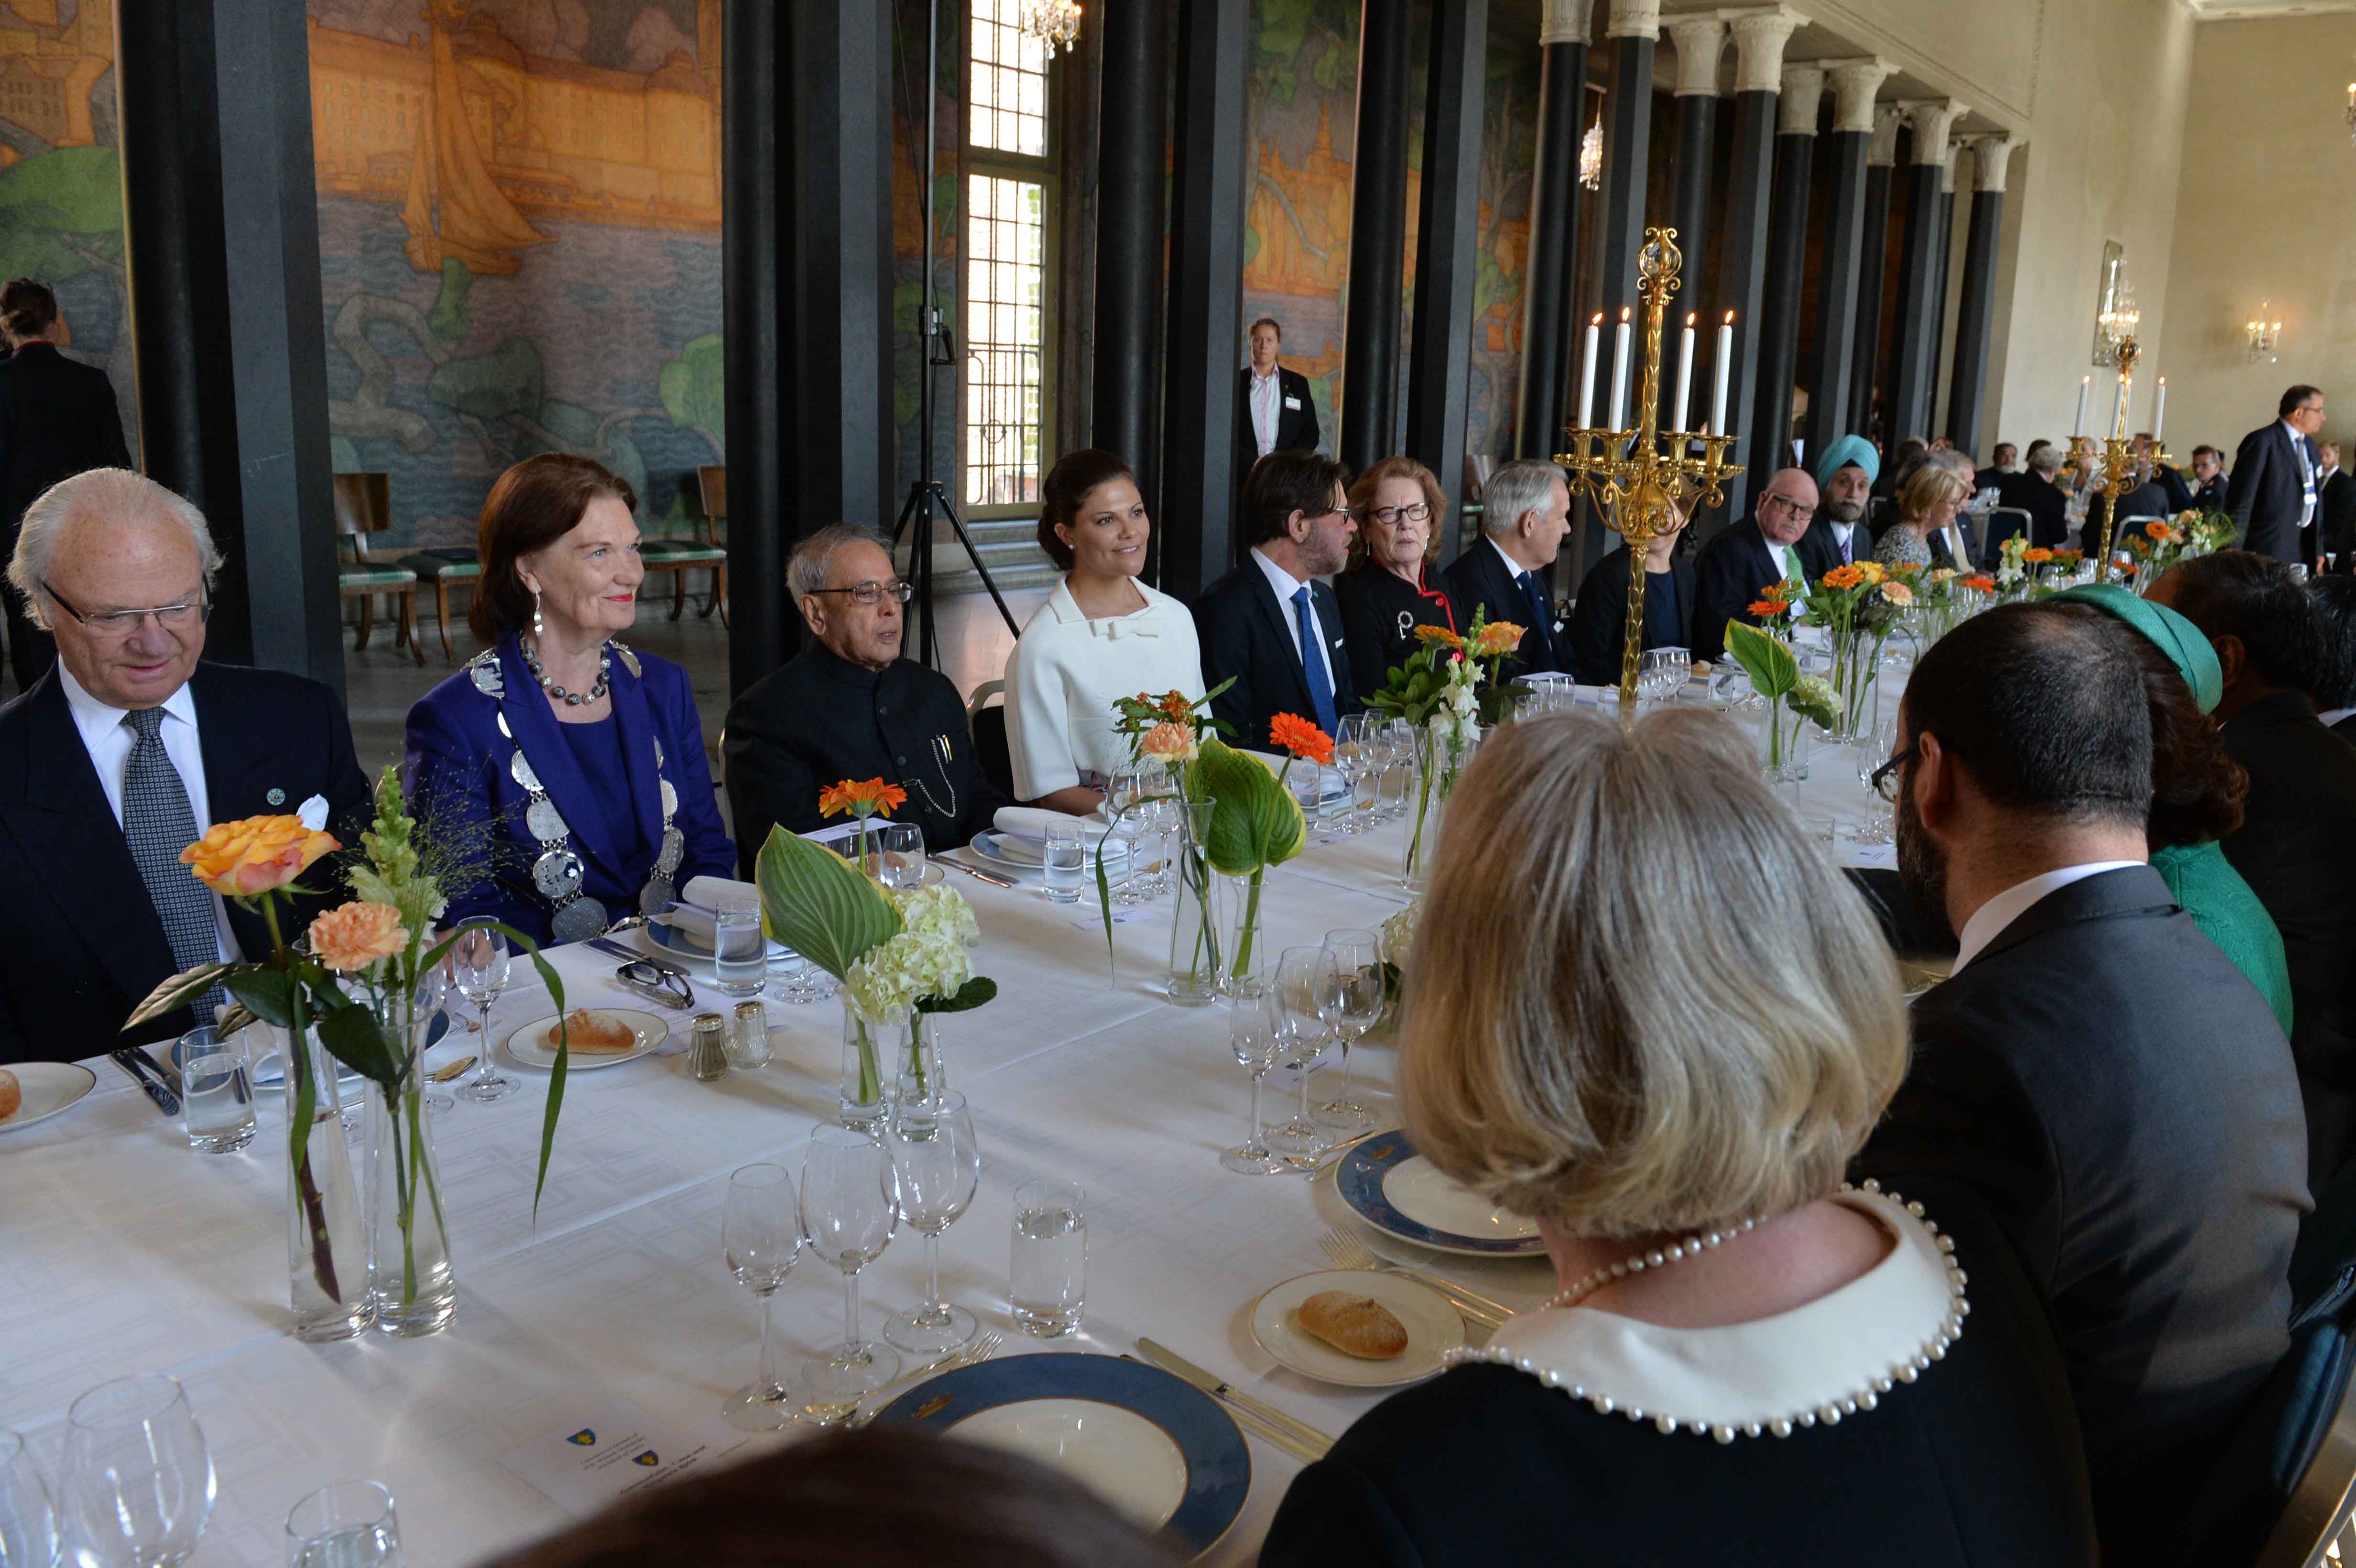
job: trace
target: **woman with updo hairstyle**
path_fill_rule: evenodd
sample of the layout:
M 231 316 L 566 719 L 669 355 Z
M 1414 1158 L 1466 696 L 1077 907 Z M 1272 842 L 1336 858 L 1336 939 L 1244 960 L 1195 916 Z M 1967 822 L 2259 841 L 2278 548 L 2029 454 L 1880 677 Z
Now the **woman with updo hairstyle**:
M 1151 528 L 1135 477 L 1123 460 L 1093 447 L 1066 454 L 1052 467 L 1043 485 L 1038 542 L 1066 575 L 1023 628 L 1006 668 L 1005 718 L 1015 797 L 1029 804 L 1081 816 L 1097 809 L 1110 773 L 1132 762 L 1130 741 L 1115 731 L 1115 699 L 1175 691 L 1197 700 L 1205 692 L 1195 625 L 1185 605 L 1142 582 Z
M 718 811 L 699 716 L 684 668 L 616 640 L 632 626 L 644 574 L 631 485 L 590 458 L 552 452 L 515 464 L 495 482 L 477 525 L 482 574 L 469 622 L 489 647 L 414 704 L 407 719 L 406 773 L 415 815 L 455 843 L 484 841 L 490 872 L 468 888 L 448 888 L 447 924 L 473 916 L 495 916 L 539 942 L 586 940 L 627 915 L 661 913 L 692 876 L 734 877 L 737 856 Z
M 1944 559 L 1947 553 L 1944 542 L 1934 548 L 1933 539 L 1952 524 L 1968 491 L 1962 476 L 1940 462 L 1925 460 L 1901 485 L 1896 498 L 1898 519 L 1878 539 L 1873 559 L 1885 565 L 1946 566 L 1967 571 L 1973 563 Z
M 1441 1375 L 1376 1405 L 1294 1479 L 1266 1539 L 1260 1568 L 1650 1563 L 1700 1553 L 1764 1568 L 2056 1568 L 2095 1561 L 2081 1440 L 2044 1309 L 2016 1258 L 1981 1211 L 1954 1192 L 1851 1189 L 1843 1177 L 1908 1070 L 1908 1024 L 1897 965 L 1864 901 L 1762 777 L 1746 736 L 1719 715 L 1687 708 L 1622 724 L 1589 709 L 1510 724 L 1483 743 L 1451 798 L 1405 970 L 1398 1077 L 1411 1151 L 1534 1230 L 1553 1269 L 1547 1298 L 1512 1314 L 1483 1345 L 1453 1351 Z
M 1428 624 L 1461 634 L 1456 609 L 1430 570 L 1443 539 L 1449 500 L 1430 469 L 1410 456 L 1391 456 L 1378 460 L 1361 474 L 1347 491 L 1348 508 L 1359 526 L 1350 543 L 1350 565 L 1333 582 L 1354 688 L 1362 700 L 1386 686 L 1387 672 L 1420 645 L 1414 628 Z

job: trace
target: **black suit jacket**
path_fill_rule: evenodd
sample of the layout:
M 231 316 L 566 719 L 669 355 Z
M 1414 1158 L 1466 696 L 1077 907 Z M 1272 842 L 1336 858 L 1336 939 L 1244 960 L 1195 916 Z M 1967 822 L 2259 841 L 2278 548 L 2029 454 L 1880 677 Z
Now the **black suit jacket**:
M 2058 485 L 2043 476 L 2032 472 L 2006 475 L 1999 485 L 2000 505 L 2030 513 L 2028 535 L 2030 547 L 2062 548 L 2068 542 L 2067 497 Z M 2005 536 L 2005 531 L 1992 531 L 1986 547 L 1990 556 Z
M 27 344 L 0 366 L 0 508 L 8 547 L 25 509 L 42 491 L 61 479 L 94 467 L 132 467 L 113 389 L 104 371 L 70 359 L 47 341 Z
M 1565 636 L 1572 673 L 1577 680 L 1592 685 L 1616 685 L 1621 677 L 1629 591 L 1628 559 L 1624 543 L 1600 560 L 1582 581 Z M 1671 646 L 1692 647 L 1695 610 L 1695 568 L 1690 561 L 1673 553 L 1668 573 L 1647 577 L 1647 613 L 1665 574 L 1671 584 L 1678 610 L 1678 630 L 1671 642 L 1658 642 L 1647 632 L 1641 639 L 1641 647 Z
M 1280 364 L 1278 368 L 1279 392 L 1278 421 L 1273 451 L 1316 451 L 1321 439 L 1321 431 L 1312 390 L 1305 376 Z M 1237 474 L 1238 485 L 1259 455 L 1250 409 L 1252 373 L 1248 365 L 1239 370 L 1237 433 Z
M 2288 428 L 2278 420 L 2244 436 L 2232 465 L 2227 507 L 2233 519 L 2244 548 L 2286 561 L 2300 560 L 2298 533 L 2303 507 L 2303 476 Z M 2319 452 L 2311 437 L 2300 437 L 2310 467 L 2320 469 Z
M 1525 635 L 1515 652 L 1500 665 L 1503 677 L 1569 670 L 1571 667 L 1565 634 L 1553 615 L 1537 616 L 1529 598 L 1498 548 L 1484 536 L 1468 546 L 1443 571 L 1443 585 L 1458 617 L 1458 631 L 1469 633 L 1477 611 L 1485 608 L 1487 623 L 1505 622 L 1524 626 Z
M 1420 645 L 1414 628 L 1426 624 L 1461 633 L 1464 629 L 1435 572 L 1424 567 L 1421 586 L 1410 583 L 1368 559 L 1335 577 L 1333 583 L 1349 655 L 1352 689 L 1362 701 L 1386 687 L 1389 670 L 1400 665 Z
M 2166 495 L 2157 482 L 2147 480 L 2144 484 L 2120 493 L 2113 506 L 2113 547 L 2115 554 L 2126 536 L 2129 518 L 2151 518 L 2169 516 Z M 2088 560 L 2094 560 L 2099 553 L 2105 501 L 2098 492 L 2091 496 L 2080 532 L 2079 546 Z
M 2165 1479 L 2197 1465 L 2286 1350 L 2291 1299 L 2286 1269 L 2308 1196 L 2299 1090 L 2289 1051 L 2265 999 L 2174 902 L 2159 872 L 2141 866 L 2098 873 L 2051 892 L 2008 923 L 1964 967 L 1913 1004 L 1914 1057 L 1907 1078 L 1855 1168 L 1903 1191 L 1917 1173 L 1974 1189 L 2011 1235 L 2051 1308 L 2081 1417 L 2107 1551 L 2167 1522 Z
M 1693 657 L 1715 661 L 1724 653 L 1724 627 L 1730 619 L 1754 625 L 1759 622 L 1746 608 L 1782 577 L 1755 519 L 1745 519 L 1720 531 L 1701 548 L 1696 564 Z
M 2272 915 L 2283 937 L 2293 996 L 2292 1047 L 2307 1097 L 2310 1179 L 2319 1189 L 2356 1153 L 2356 749 L 2317 720 L 2304 693 L 2285 691 L 2260 699 L 2241 709 L 2221 730 L 2226 750 L 2250 776 L 2243 825 L 2222 841 L 2222 848 Z
M 2340 557 L 2341 570 L 2350 570 L 2346 559 L 2356 550 L 2356 477 L 2344 469 L 2336 470 L 2321 487 L 2319 497 L 2319 534 L 2318 553 L 2329 553 Z
M 125 1044 L 173 1039 L 194 1022 L 186 1008 L 121 1038 L 122 1023 L 157 984 L 177 971 L 167 940 L 74 721 L 55 669 L 0 711 L 0 1061 L 79 1060 Z M 370 814 L 369 787 L 357 763 L 345 709 L 327 688 L 286 673 L 200 663 L 192 679 L 209 816 L 215 824 L 259 815 L 290 815 L 315 794 L 329 804 L 328 828 L 343 845 L 355 848 Z M 336 869 L 323 860 L 304 880 L 322 894 L 279 912 L 290 942 L 321 909 L 347 901 Z M 261 958 L 271 949 L 264 918 L 230 901 L 229 922 L 245 957 Z
M 773 825 L 800 834 L 842 824 L 819 815 L 819 793 L 843 780 L 884 777 L 907 792 L 908 799 L 893 816 L 922 826 L 928 849 L 959 847 L 991 826 L 999 808 L 1012 803 L 983 774 L 962 699 L 948 677 L 903 657 L 879 672 L 851 664 L 813 642 L 802 653 L 745 690 L 730 707 L 723 726 L 723 759 L 742 876 L 749 880 Z
M 1317 717 L 1290 624 L 1291 606 L 1280 603 L 1260 567 L 1248 554 L 1241 565 L 1206 588 L 1193 606 L 1206 690 L 1234 677 L 1237 682 L 1212 702 L 1212 715 L 1233 727 L 1224 738 L 1232 745 L 1264 752 L 1271 750 L 1270 720 L 1281 711 L 1316 721 Z M 1332 673 L 1337 718 L 1360 711 L 1342 619 L 1333 590 L 1322 581 L 1311 580 L 1312 599 Z
M 1795 547 L 1807 576 L 1813 581 L 1843 562 L 1831 520 L 1820 510 Z M 1872 559 L 1874 539 L 1863 518 L 1851 529 L 1850 561 Z

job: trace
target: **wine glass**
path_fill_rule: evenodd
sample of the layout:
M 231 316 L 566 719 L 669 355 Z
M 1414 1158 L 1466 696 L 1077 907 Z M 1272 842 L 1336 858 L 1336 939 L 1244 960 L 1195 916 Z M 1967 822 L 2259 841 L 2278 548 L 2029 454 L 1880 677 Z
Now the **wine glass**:
M 217 1480 L 208 1445 L 178 1381 L 165 1375 L 139 1375 L 106 1382 L 82 1395 L 70 1408 L 62 1499 L 68 1534 L 77 1541 L 79 1568 L 148 1568 L 184 1562 L 194 1551 L 209 1521 L 217 1494 Z
M 444 1011 L 450 984 L 449 977 L 440 966 L 427 965 L 419 976 L 415 1002 L 415 1014 L 420 1029 L 419 1040 L 423 1041 L 431 1033 L 432 1020 Z M 431 1087 L 432 1080 L 428 1077 L 423 1099 L 428 1115 L 438 1118 L 453 1108 L 455 1101 L 452 1095 Z
M 1383 815 L 1392 820 L 1402 819 L 1407 813 L 1408 798 L 1413 792 L 1413 773 L 1416 758 L 1414 726 L 1404 718 L 1393 718 L 1382 726 L 1387 761 L 1386 773 L 1399 775 L 1397 794 L 1391 793 L 1388 784 L 1385 784 Z
M 773 1297 L 795 1264 L 803 1241 L 791 1177 L 781 1165 L 756 1162 L 733 1172 L 723 1205 L 723 1251 L 729 1268 L 760 1300 L 762 1327 L 757 1381 L 728 1397 L 723 1413 L 733 1426 L 747 1431 L 776 1431 L 790 1424 L 794 1417 L 787 1403 L 788 1394 L 775 1371 L 772 1337 Z
M 1224 1168 L 1242 1175 L 1272 1174 L 1290 1168 L 1269 1149 L 1263 1136 L 1260 1106 L 1261 1082 L 1279 1061 L 1282 1048 L 1273 1025 L 1267 997 L 1234 1000 L 1229 1007 L 1229 1044 L 1239 1065 L 1249 1071 L 1252 1089 L 1249 1136 L 1243 1145 L 1225 1151 L 1218 1157 Z
M 1343 717 L 1336 728 L 1333 751 L 1334 769 L 1349 790 L 1341 810 L 1335 815 L 1334 825 L 1340 834 L 1352 837 L 1363 829 L 1356 812 L 1358 785 L 1372 763 L 1365 746 L 1369 715 L 1359 713 Z
M 1319 1108 L 1322 1125 L 1353 1134 L 1371 1126 L 1373 1119 L 1368 1110 L 1352 1098 L 1350 1047 L 1380 1022 L 1389 993 L 1379 935 L 1373 930 L 1353 928 L 1327 932 L 1323 948 L 1333 959 L 1333 970 L 1323 994 L 1321 1012 L 1342 1045 L 1342 1084 L 1334 1098 Z
M 48 1488 L 20 1435 L 0 1427 L 0 1568 L 50 1568 L 57 1563 L 59 1542 L 57 1513 Z
M 1873 789 L 1873 775 L 1896 752 L 1897 720 L 1895 715 L 1885 716 L 1855 749 L 1856 774 L 1867 793 L 1867 821 L 1859 829 L 1858 842 L 1867 845 L 1888 845 L 1894 841 L 1892 808 L 1883 803 Z
M 1174 794 L 1174 782 L 1157 778 L 1155 792 L 1142 798 L 1131 810 L 1141 824 L 1141 839 L 1153 847 L 1142 868 L 1132 873 L 1139 882 L 1142 900 L 1151 900 L 1169 891 L 1171 840 L 1176 823 L 1178 801 Z
M 452 977 L 462 995 L 478 1008 L 479 1053 L 477 1072 L 461 1086 L 461 1092 L 472 1100 L 488 1104 L 521 1088 L 519 1080 L 498 1073 L 493 1064 L 493 1043 L 488 1026 L 488 1009 L 500 995 L 509 978 L 510 956 L 504 934 L 491 920 L 479 918 L 464 921 L 457 929 L 449 954 Z
M 1131 906 L 1146 901 L 1136 887 L 1135 866 L 1138 842 L 1146 827 L 1138 807 L 1152 792 L 1150 770 L 1145 763 L 1116 770 L 1109 777 L 1106 796 L 1106 810 L 1111 818 L 1110 832 L 1112 839 L 1121 846 L 1121 877 L 1111 891 L 1111 901 L 1118 906 Z
M 879 880 L 885 888 L 905 891 L 922 887 L 926 869 L 926 853 L 922 826 L 915 823 L 887 823 L 880 831 Z
M 1323 1001 L 1335 969 L 1333 955 L 1320 945 L 1288 948 L 1280 955 L 1271 987 L 1271 1016 L 1282 1059 L 1299 1071 L 1300 1100 L 1296 1116 L 1267 1134 L 1271 1147 L 1290 1165 L 1306 1169 L 1325 1145 L 1325 1135 L 1311 1116 L 1308 1087 L 1315 1059 L 1329 1037 Z
M 804 1157 L 800 1200 L 801 1229 L 819 1256 L 843 1274 L 846 1284 L 845 1338 L 840 1345 L 803 1365 L 804 1409 L 823 1423 L 847 1417 L 861 1399 L 895 1379 L 900 1359 L 889 1346 L 860 1339 L 859 1271 L 884 1253 L 897 1224 L 898 1210 L 891 1157 L 882 1145 L 863 1132 L 829 1124 L 817 1129 Z
M 940 1234 L 967 1211 L 976 1192 L 980 1166 L 978 1143 L 965 1095 L 945 1091 L 927 1107 L 900 1107 L 888 1124 L 884 1139 L 897 1183 L 901 1217 L 925 1238 L 926 1291 L 924 1305 L 897 1313 L 886 1321 L 884 1339 L 900 1349 L 919 1356 L 934 1356 L 969 1344 L 980 1326 L 972 1311 L 945 1302 L 939 1285 L 937 1257 Z

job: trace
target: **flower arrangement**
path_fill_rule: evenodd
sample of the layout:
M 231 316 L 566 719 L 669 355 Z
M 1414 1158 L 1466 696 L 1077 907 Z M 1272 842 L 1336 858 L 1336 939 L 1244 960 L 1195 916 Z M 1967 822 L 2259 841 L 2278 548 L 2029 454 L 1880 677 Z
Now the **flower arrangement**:
M 1498 677 L 1504 657 L 1520 645 L 1526 629 L 1510 622 L 1487 622 L 1484 609 L 1477 609 L 1469 634 L 1461 636 L 1438 627 L 1419 626 L 1416 632 L 1423 645 L 1388 671 L 1385 688 L 1367 698 L 1368 708 L 1407 720 L 1416 731 L 1419 757 L 1417 801 L 1405 859 L 1404 876 L 1411 885 L 1420 875 L 1430 812 L 1435 797 L 1443 804 L 1455 787 L 1483 723 L 1498 720 L 1509 694 Z
M 1820 677 L 1803 675 L 1791 645 L 1761 629 L 1730 619 L 1726 628 L 1726 646 L 1767 704 L 1764 723 L 1767 739 L 1765 765 L 1772 774 L 1779 774 L 1794 761 L 1801 724 L 1810 722 L 1828 731 L 1834 727 L 1837 697 L 1831 683 Z M 1792 715 L 1787 734 L 1784 714 Z
M 819 803 L 821 818 L 841 815 L 851 815 L 857 822 L 859 863 L 863 869 L 869 866 L 868 821 L 875 817 L 888 818 L 893 811 L 907 802 L 906 791 L 879 777 L 862 783 L 845 780 L 820 791 Z
M 1838 698 L 1829 728 L 1839 740 L 1870 728 L 1866 711 L 1885 640 L 1895 625 L 1897 612 L 1912 601 L 1912 590 L 1904 581 L 1893 581 L 1887 569 L 1877 561 L 1862 560 L 1834 567 L 1802 592 L 1797 601 L 1801 623 L 1824 629 L 1830 644 L 1833 673 L 1831 686 Z
M 2025 581 L 2027 575 L 2025 563 L 2026 551 L 2029 548 L 2025 535 L 2015 534 L 2003 540 L 1999 547 L 1999 564 L 1995 576 L 1995 584 L 2000 591 L 2009 591 Z
M 1762 591 L 1762 597 L 1746 607 L 1747 613 L 1760 621 L 1762 625 L 1772 627 L 1787 624 L 1794 607 L 1795 590 L 1789 581 L 1780 580 Z
M 1232 736 L 1234 727 L 1212 716 L 1210 704 L 1236 683 L 1232 677 L 1198 699 L 1190 699 L 1175 689 L 1156 697 L 1147 692 L 1115 699 L 1115 732 L 1130 738 L 1132 760 L 1149 759 L 1181 765 L 1194 761 L 1203 739 L 1210 735 Z

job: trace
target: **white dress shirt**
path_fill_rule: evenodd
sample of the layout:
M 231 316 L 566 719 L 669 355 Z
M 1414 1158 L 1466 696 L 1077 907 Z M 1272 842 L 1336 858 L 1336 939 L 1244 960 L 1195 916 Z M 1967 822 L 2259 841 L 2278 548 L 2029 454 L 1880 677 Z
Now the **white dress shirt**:
M 62 660 L 55 667 L 72 717 L 119 828 L 123 825 L 123 770 L 137 739 L 125 724 L 125 711 L 100 701 L 79 684 Z M 199 836 L 212 827 L 196 707 L 189 688 L 185 683 L 161 705 L 166 717 L 158 731 L 167 759 L 180 776 Z M 219 893 L 210 893 L 221 960 L 238 962 L 242 956 Z
M 1144 606 L 1126 615 L 1089 619 L 1077 605 L 1062 581 L 1026 624 L 1007 666 L 1005 692 L 1007 736 L 1016 797 L 1026 802 L 1105 776 L 1130 763 L 1130 743 L 1115 731 L 1114 699 L 1146 693 L 1157 698 L 1173 689 L 1198 700 L 1205 693 L 1197 633 L 1189 610 L 1178 601 L 1138 581 Z
M 1799 567 L 1794 547 L 1783 545 L 1764 538 L 1762 533 L 1762 539 L 1776 567 L 1781 581 L 1792 581 L 1804 575 Z
M 1308 584 L 1269 558 L 1262 550 L 1256 547 L 1249 552 L 1278 598 L 1281 618 L 1295 646 L 1296 654 L 1305 660 L 1308 656 L 1301 650 L 1298 613 L 1292 596 Z M 1333 672 L 1322 633 L 1323 620 L 1317 615 L 1312 590 L 1311 624 L 1321 631 L 1313 653 L 1326 669 L 1329 689 L 1338 697 L 1342 689 L 1333 677 Z
M 1829 519 L 1834 541 L 1845 562 L 1854 560 L 1851 543 L 1857 525 Z
M 1253 369 L 1249 399 L 1258 454 L 1264 457 L 1273 450 L 1280 420 L 1280 364 L 1263 376 Z
M 2013 922 L 2051 893 L 2074 882 L 2101 873 L 2147 864 L 2142 860 L 2114 860 L 2082 864 L 2056 869 L 2018 883 L 1987 901 L 1967 920 L 1959 936 L 1959 950 L 1950 974 L 1959 972 Z
M 2302 513 L 2299 520 L 2302 527 L 2313 521 L 2316 505 L 2321 487 L 2322 478 L 2309 460 L 2307 436 L 2286 419 L 2280 421 L 2288 435 L 2302 480 L 2303 489 Z

